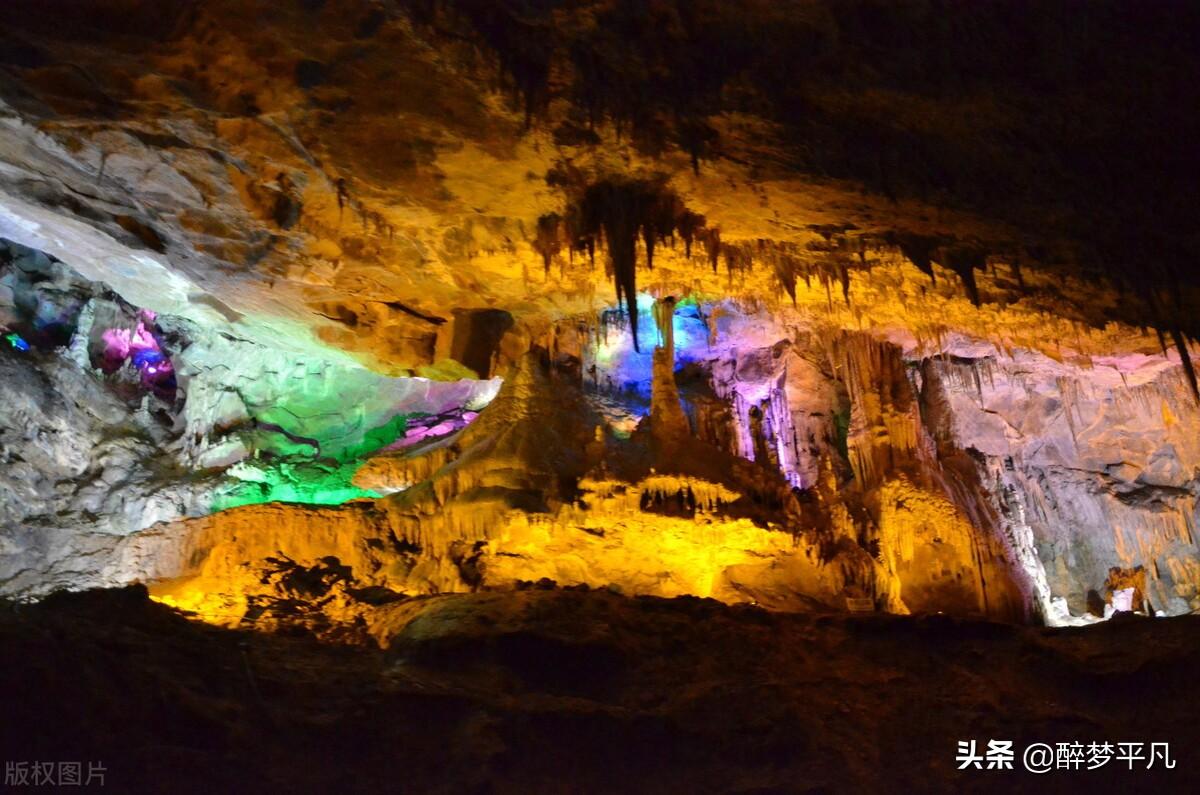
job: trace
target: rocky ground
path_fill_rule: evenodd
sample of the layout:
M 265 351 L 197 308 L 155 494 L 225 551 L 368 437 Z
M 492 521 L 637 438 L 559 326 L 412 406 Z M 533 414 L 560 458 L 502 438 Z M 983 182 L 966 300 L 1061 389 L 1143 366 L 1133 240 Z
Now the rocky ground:
M 1198 733 L 1188 692 L 1200 657 L 1196 618 L 1118 620 L 1090 628 L 1049 630 L 929 616 L 914 617 L 784 614 L 696 599 L 625 598 L 605 591 L 535 590 L 426 597 L 382 605 L 370 628 L 379 645 L 354 628 L 340 642 L 283 627 L 274 632 L 220 629 L 188 620 L 133 588 L 54 596 L 43 603 L 0 610 L 1 694 L 6 708 L 0 743 L 5 760 L 103 760 L 108 792 L 634 792 L 1197 791 L 1200 779 L 1193 757 Z M 1116 759 L 1097 772 L 1053 771 L 1041 777 L 1018 771 L 956 771 L 957 740 L 1012 739 L 1019 750 L 1032 742 L 1169 741 L 1177 768 L 1127 771 Z

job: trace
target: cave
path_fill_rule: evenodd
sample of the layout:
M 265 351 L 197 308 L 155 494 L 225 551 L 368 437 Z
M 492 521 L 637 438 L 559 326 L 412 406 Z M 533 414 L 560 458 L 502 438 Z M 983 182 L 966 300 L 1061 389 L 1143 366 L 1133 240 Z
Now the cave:
M 1200 146 L 1200 5 L 1116 0 L 977 3 L 823 0 L 8 0 L 0 4 L 0 733 L 6 792 L 65 786 L 126 793 L 519 793 L 1200 792 L 1193 677 L 1200 666 Z

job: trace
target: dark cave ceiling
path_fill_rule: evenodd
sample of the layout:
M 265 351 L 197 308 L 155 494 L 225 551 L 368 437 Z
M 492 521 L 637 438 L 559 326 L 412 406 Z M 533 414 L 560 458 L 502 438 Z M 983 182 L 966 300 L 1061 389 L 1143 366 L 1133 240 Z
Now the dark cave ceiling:
M 599 278 L 583 267 L 588 248 L 608 245 L 617 295 L 636 291 L 638 236 L 646 248 L 683 236 L 688 251 L 660 256 L 654 288 L 794 303 L 796 278 L 840 284 L 850 303 L 850 281 L 894 253 L 933 276 L 933 262 L 957 274 L 962 298 L 998 308 L 983 325 L 1037 327 L 1038 318 L 1012 319 L 1012 305 L 1101 328 L 1110 320 L 1158 330 L 1163 345 L 1197 336 L 1197 165 L 1200 8 L 1185 3 L 950 3 L 554 0 L 212 2 L 14 1 L 0 8 L 0 97 L 4 100 L 0 188 L 9 198 L 2 232 L 24 243 L 101 263 L 123 251 L 140 251 L 188 282 L 165 289 L 146 282 L 174 279 L 150 264 L 128 278 L 170 300 L 162 308 L 206 314 L 288 338 L 299 327 L 386 370 L 411 371 L 444 358 L 435 331 L 457 311 L 499 307 L 530 328 L 594 310 Z M 962 306 L 932 307 L 950 327 L 976 324 Z M 860 299 L 869 314 L 896 301 L 886 285 Z M 123 281 L 99 263 L 90 275 Z

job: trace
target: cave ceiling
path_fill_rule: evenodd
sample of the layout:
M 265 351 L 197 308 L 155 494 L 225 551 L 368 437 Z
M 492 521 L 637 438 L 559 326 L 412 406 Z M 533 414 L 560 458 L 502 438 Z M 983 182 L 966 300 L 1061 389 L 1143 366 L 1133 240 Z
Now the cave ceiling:
M 0 236 L 54 255 L 138 305 L 220 327 L 237 336 L 354 359 L 384 373 L 458 377 L 466 371 L 448 339 L 456 317 L 482 308 L 510 312 L 522 343 L 536 342 L 562 321 L 591 322 L 622 293 L 733 298 L 795 323 L 878 329 L 919 342 L 957 331 L 1009 346 L 1081 353 L 1154 352 L 1196 336 L 1197 170 L 1195 8 L 1103 3 L 1075 6 L 1034 3 L 978 8 L 952 3 L 703 2 L 591 0 L 368 2 L 363 0 L 16 2 L 0 10 Z

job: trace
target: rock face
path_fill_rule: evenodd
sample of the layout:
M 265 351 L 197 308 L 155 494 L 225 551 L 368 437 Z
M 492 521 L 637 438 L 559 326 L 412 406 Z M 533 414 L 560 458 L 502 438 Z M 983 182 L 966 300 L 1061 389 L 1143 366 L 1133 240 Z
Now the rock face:
M 30 330 L 31 350 L 5 350 L 7 478 L 4 589 L 31 596 L 58 588 L 152 582 L 156 595 L 219 621 L 233 621 L 297 598 L 296 578 L 332 576 L 338 595 L 329 612 L 346 619 L 384 596 L 505 588 L 543 581 L 665 596 L 692 594 L 790 609 L 810 607 L 953 613 L 1066 624 L 1097 620 L 1127 600 L 1144 612 L 1174 614 L 1195 610 L 1197 411 L 1183 370 L 1163 356 L 1092 357 L 1087 366 L 953 336 L 937 345 L 799 321 L 793 326 L 728 302 L 679 307 L 673 299 L 657 303 L 646 350 L 556 334 L 556 353 L 537 348 L 509 371 L 506 383 L 383 378 L 351 366 L 289 356 L 164 315 L 146 314 L 45 256 L 14 245 L 8 248 L 9 325 Z M 116 339 L 138 340 L 163 355 L 142 366 Z M 147 367 L 170 368 L 171 382 L 148 381 Z
M 59 261 L 13 243 L 0 247 L 0 308 L 11 334 L 0 353 L 4 399 L 0 406 L 0 443 L 5 465 L 0 478 L 0 527 L 4 528 L 0 578 L 6 593 L 31 594 L 79 584 L 75 578 L 95 569 L 85 561 L 108 543 L 163 521 L 206 514 L 225 505 L 284 498 L 337 501 L 366 493 L 351 487 L 355 459 L 402 436 L 405 417 L 483 408 L 495 393 L 499 381 L 436 382 L 383 377 L 352 364 L 300 356 L 229 337 L 174 316 L 146 314 L 101 285 L 87 281 Z M 112 342 L 144 339 L 143 349 L 132 353 Z M 273 488 L 283 480 L 293 485 L 279 495 Z M 46 576 L 60 565 L 65 573 Z
M 1144 13 L 1128 47 L 1113 33 L 1102 36 L 1148 84 L 1164 86 L 1126 123 L 1076 136 L 1078 73 L 1034 60 L 1014 79 L 971 43 L 977 24 L 1016 46 L 1058 31 L 1066 62 L 1087 64 L 1099 48 L 1050 9 L 1036 30 L 915 7 L 895 10 L 878 30 L 850 4 L 758 4 L 743 12 L 667 0 L 630 19 L 638 4 L 546 3 L 518 18 L 506 4 L 329 2 L 79 3 L 74 12 L 26 13 L 24 0 L 0 8 L 0 184 L 0 592 L 31 597 L 64 587 L 151 582 L 156 596 L 230 622 L 307 600 L 344 619 L 398 596 L 523 587 L 530 581 L 795 608 L 936 612 L 1080 624 L 1126 609 L 1175 615 L 1200 609 L 1197 521 L 1200 426 L 1192 341 L 1198 282 L 1171 263 L 1189 261 L 1192 201 L 1161 201 L 1194 157 L 1175 113 L 1190 60 L 1136 58 L 1143 37 L 1175 41 L 1173 25 Z M 1120 163 L 1122 191 L 1086 187 L 1078 162 Z M 907 32 L 937 28 L 935 59 Z M 950 86 L 930 76 L 952 66 L 964 83 Z M 779 60 L 806 68 L 781 83 Z M 1125 17 L 1106 6 L 1098 31 Z M 899 62 L 912 73 L 876 85 Z M 494 89 L 498 71 L 520 102 Z
M 343 358 L 348 352 L 387 374 L 464 374 L 511 361 L 504 348 L 542 335 L 548 324 L 614 303 L 616 285 L 594 272 L 594 254 L 609 258 L 614 216 L 604 214 L 604 186 L 658 185 L 659 193 L 619 194 L 641 205 L 617 253 L 631 288 L 821 306 L 831 290 L 877 311 L 889 302 L 859 294 L 862 280 L 890 287 L 874 269 L 884 250 L 929 273 L 945 268 L 940 284 L 985 313 L 1024 302 L 1002 325 L 1019 328 L 1029 307 L 1101 325 L 1111 319 L 1195 334 L 1184 308 L 1197 302 L 1191 279 L 1162 283 L 1181 256 L 1119 212 L 1161 214 L 1167 229 L 1188 229 L 1189 202 L 1162 199 L 1188 170 L 1162 164 L 1193 158 L 1175 111 L 1194 95 L 1187 65 L 1139 55 L 1136 45 L 1175 39 L 1180 25 L 1141 12 L 1134 27 L 1109 8 L 1092 27 L 1053 10 L 1018 31 L 992 18 L 983 26 L 1017 51 L 1041 51 L 1043 35 L 1083 61 L 1104 50 L 1083 33 L 1101 31 L 1143 83 L 1173 87 L 1125 123 L 1091 131 L 1092 158 L 1125 169 L 1115 195 L 1065 175 L 1054 187 L 1043 176 L 1079 167 L 1079 80 L 1092 73 L 1109 89 L 1088 95 L 1130 114 L 1108 70 L 1064 70 L 1058 62 L 1028 63 L 1029 79 L 1008 79 L 1001 63 L 965 64 L 994 50 L 969 44 L 981 23 L 964 10 L 899 9 L 888 25 L 863 25 L 853 4 L 795 10 L 763 6 L 742 15 L 716 4 L 709 14 L 694 14 L 688 3 L 663 2 L 671 48 L 641 34 L 655 26 L 602 3 L 567 4 L 580 20 L 559 30 L 551 2 L 529 21 L 500 8 L 490 17 L 471 4 L 398 3 L 384 10 L 367 1 L 175 3 L 82 1 L 77 7 L 13 0 L 2 11 L 11 44 L 0 58 L 0 236 L 58 257 L 139 307 L 222 328 L 269 347 Z M 853 83 L 917 57 L 908 87 Z M 515 108 L 494 90 L 497 64 L 522 95 L 541 99 Z M 778 80 L 771 58 L 807 65 L 804 79 Z M 1141 268 L 1146 288 L 1089 279 L 1089 268 L 1123 280 Z M 957 92 L 935 79 L 948 61 L 966 84 Z M 689 34 L 723 57 L 693 61 Z M 892 37 L 882 31 L 922 31 L 934 25 L 940 39 Z M 556 216 L 570 239 L 538 236 Z M 948 314 L 930 302 L 912 327 Z M 589 68 L 575 59 L 594 50 L 606 56 Z M 772 46 L 739 46 L 758 35 L 771 37 Z M 518 76 L 531 51 L 539 68 Z M 567 85 L 555 103 L 544 90 Z M 692 75 L 710 60 L 714 74 Z M 530 24 L 544 33 L 527 43 Z
M 1150 600 L 1147 610 L 1178 614 L 1197 610 L 1196 556 L 1197 496 L 1200 491 L 1200 449 L 1197 445 L 1197 409 L 1184 374 L 1162 361 L 1145 357 L 1097 358 L 1086 371 L 1027 355 L 1008 358 L 993 357 L 925 360 L 921 371 L 933 400 L 946 401 L 945 435 L 977 455 L 983 482 L 996 501 L 1008 536 L 1028 551 L 1023 553 L 1049 616 L 1103 614 L 1103 604 L 1111 601 L 1113 572 L 1145 572 L 1137 587 L 1137 598 Z

